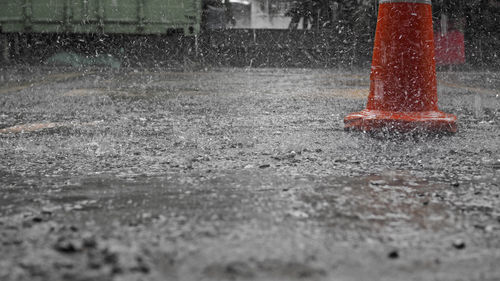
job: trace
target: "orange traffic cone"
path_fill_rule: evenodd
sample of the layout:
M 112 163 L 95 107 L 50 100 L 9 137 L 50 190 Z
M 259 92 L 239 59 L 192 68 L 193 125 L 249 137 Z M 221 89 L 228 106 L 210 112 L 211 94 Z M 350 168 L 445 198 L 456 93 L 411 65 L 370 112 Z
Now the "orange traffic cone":
M 431 0 L 380 0 L 374 47 L 370 80 L 371 82 L 367 108 L 360 112 L 350 114 L 344 118 L 345 128 L 366 131 L 386 129 L 400 131 L 422 130 L 456 132 L 456 116 L 444 113 L 438 110 L 437 88 Z

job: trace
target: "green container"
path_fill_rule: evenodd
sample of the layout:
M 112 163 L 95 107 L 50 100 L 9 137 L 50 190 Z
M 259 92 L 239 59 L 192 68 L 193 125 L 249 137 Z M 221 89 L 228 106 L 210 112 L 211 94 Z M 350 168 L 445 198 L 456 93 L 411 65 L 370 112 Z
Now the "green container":
M 130 34 L 164 34 L 174 31 L 182 30 L 186 34 L 196 34 L 200 31 L 201 11 L 201 0 L 0 0 L 0 28 L 3 33 L 19 32 L 26 33 L 107 33 Z

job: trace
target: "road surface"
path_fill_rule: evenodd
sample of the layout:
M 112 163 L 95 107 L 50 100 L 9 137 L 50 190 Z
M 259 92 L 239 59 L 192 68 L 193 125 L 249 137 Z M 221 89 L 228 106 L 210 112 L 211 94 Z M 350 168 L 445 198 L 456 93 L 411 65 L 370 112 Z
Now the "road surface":
M 440 110 L 458 115 L 459 132 L 454 135 L 371 135 L 343 130 L 343 116 L 365 107 L 370 75 L 363 71 L 344 70 L 223 68 L 194 70 L 78 68 L 14 66 L 0 70 L 0 258 L 0 280 L 500 280 L 500 74 L 492 72 L 442 72 L 438 73 Z

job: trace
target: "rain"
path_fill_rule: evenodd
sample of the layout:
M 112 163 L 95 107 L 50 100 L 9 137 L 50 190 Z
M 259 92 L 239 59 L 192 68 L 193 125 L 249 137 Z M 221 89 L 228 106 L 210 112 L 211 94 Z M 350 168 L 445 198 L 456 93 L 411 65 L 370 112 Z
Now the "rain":
M 0 281 L 39 280 L 391 280 L 500 280 L 500 0 L 487 0 L 37 0 L 0 0 Z

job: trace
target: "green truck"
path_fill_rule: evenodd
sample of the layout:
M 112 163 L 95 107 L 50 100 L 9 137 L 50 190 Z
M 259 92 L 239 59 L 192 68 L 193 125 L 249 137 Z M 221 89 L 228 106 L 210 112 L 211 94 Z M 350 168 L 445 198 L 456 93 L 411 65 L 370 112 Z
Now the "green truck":
M 168 34 L 173 32 L 182 33 L 186 35 L 196 35 L 200 32 L 201 10 L 201 0 L 195 0 L 0 0 L 0 33 L 65 33 L 88 34 L 136 34 L 140 35 L 159 34 Z

